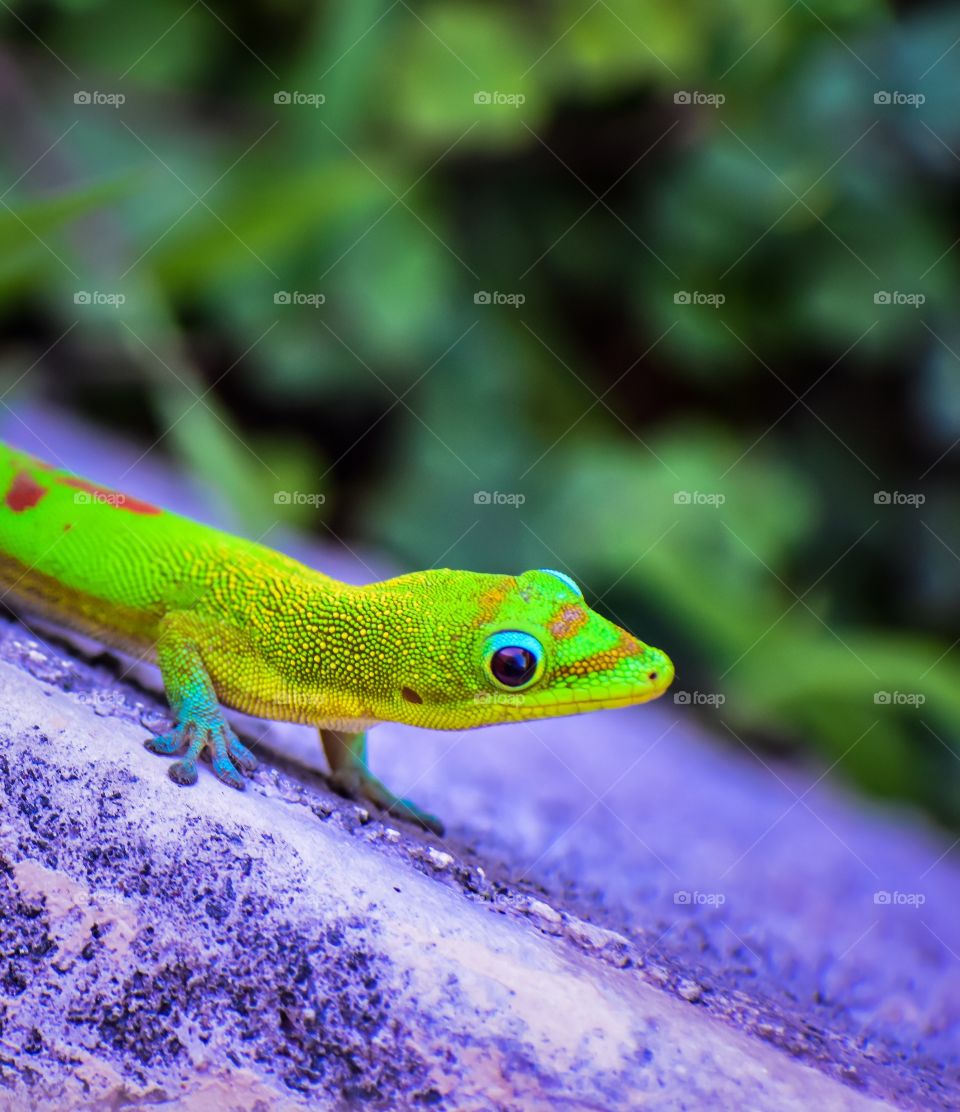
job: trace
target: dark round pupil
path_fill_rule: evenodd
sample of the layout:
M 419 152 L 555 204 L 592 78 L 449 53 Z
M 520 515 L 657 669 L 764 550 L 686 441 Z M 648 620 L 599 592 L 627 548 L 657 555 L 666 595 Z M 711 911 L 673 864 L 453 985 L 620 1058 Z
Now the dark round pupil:
M 491 662 L 491 670 L 494 676 L 498 681 L 506 686 L 519 686 L 528 682 L 535 672 L 537 661 L 533 653 L 525 648 L 517 646 L 507 646 L 496 651 L 493 655 Z

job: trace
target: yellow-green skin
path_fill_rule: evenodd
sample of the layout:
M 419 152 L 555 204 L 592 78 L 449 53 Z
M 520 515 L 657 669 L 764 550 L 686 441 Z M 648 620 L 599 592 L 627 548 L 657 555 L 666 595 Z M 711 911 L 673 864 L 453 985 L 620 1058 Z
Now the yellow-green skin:
M 0 582 L 9 600 L 134 655 L 157 660 L 178 725 L 170 735 L 147 742 L 155 752 L 188 751 L 170 770 L 179 783 L 195 782 L 197 756 L 210 749 L 215 774 L 237 788 L 244 785 L 236 766 L 251 768 L 256 763 L 224 721 L 218 703 L 261 717 L 317 725 L 338 786 L 437 829 L 438 822 L 387 791 L 366 769 L 363 732 L 377 722 L 392 721 L 436 729 L 460 729 L 640 703 L 663 693 L 674 676 L 670 660 L 589 609 L 574 586 L 550 571 L 529 571 L 517 577 L 442 569 L 419 572 L 360 587 L 341 583 L 274 551 L 97 486 L 0 443 Z M 542 673 L 523 691 L 506 690 L 489 671 L 488 637 L 502 630 L 533 635 L 543 648 Z

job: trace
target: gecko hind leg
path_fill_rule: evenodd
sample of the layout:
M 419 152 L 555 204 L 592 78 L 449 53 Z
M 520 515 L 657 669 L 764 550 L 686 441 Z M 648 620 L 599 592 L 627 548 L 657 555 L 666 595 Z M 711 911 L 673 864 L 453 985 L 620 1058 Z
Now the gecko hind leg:
M 433 815 L 424 811 L 411 801 L 396 795 L 371 773 L 367 764 L 366 733 L 349 733 L 321 728 L 320 734 L 330 769 L 330 785 L 340 794 L 353 799 L 363 799 L 373 803 L 390 814 L 413 822 L 431 832 L 441 836 L 444 832 L 443 824 Z

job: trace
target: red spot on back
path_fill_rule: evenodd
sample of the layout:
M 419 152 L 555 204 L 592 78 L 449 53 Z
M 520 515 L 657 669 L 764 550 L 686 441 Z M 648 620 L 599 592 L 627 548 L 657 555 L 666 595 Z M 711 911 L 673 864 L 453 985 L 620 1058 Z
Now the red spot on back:
M 5 502 L 8 507 L 15 512 L 20 512 L 34 507 L 47 492 L 47 488 L 41 485 L 26 471 L 20 470 L 16 474 L 10 487 L 5 496 Z
M 63 531 L 66 532 L 71 530 L 72 528 L 72 523 L 65 523 L 63 526 Z
M 65 476 L 61 481 L 65 484 L 94 496 L 96 501 L 135 513 L 153 515 L 163 512 L 158 508 L 143 501 L 98 485 L 74 476 Z

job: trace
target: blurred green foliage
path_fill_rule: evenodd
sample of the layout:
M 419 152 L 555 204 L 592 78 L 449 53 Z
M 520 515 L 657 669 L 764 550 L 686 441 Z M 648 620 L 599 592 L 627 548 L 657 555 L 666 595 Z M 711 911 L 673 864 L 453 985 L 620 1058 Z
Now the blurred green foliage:
M 679 690 L 724 695 L 711 717 L 720 735 L 758 746 L 817 746 L 822 761 L 876 792 L 916 800 L 949 824 L 960 822 L 960 668 L 955 644 L 960 554 L 960 328 L 955 311 L 960 123 L 955 110 L 960 12 L 913 4 L 901 15 L 877 0 L 496 4 L 361 0 L 348 4 L 63 0 L 5 7 L 1 77 L 8 106 L 0 231 L 6 406 L 33 395 L 69 406 L 180 457 L 236 507 L 255 537 L 283 515 L 323 534 L 377 543 L 407 568 L 445 564 L 500 571 L 557 565 L 579 578 L 592 601 L 676 657 Z M 278 488 L 326 493 L 324 508 L 274 505 Z M 923 505 L 876 503 L 879 491 L 923 495 Z M 478 491 L 522 495 L 522 505 L 477 503 Z M 88 291 L 123 294 L 123 305 L 75 302 Z

